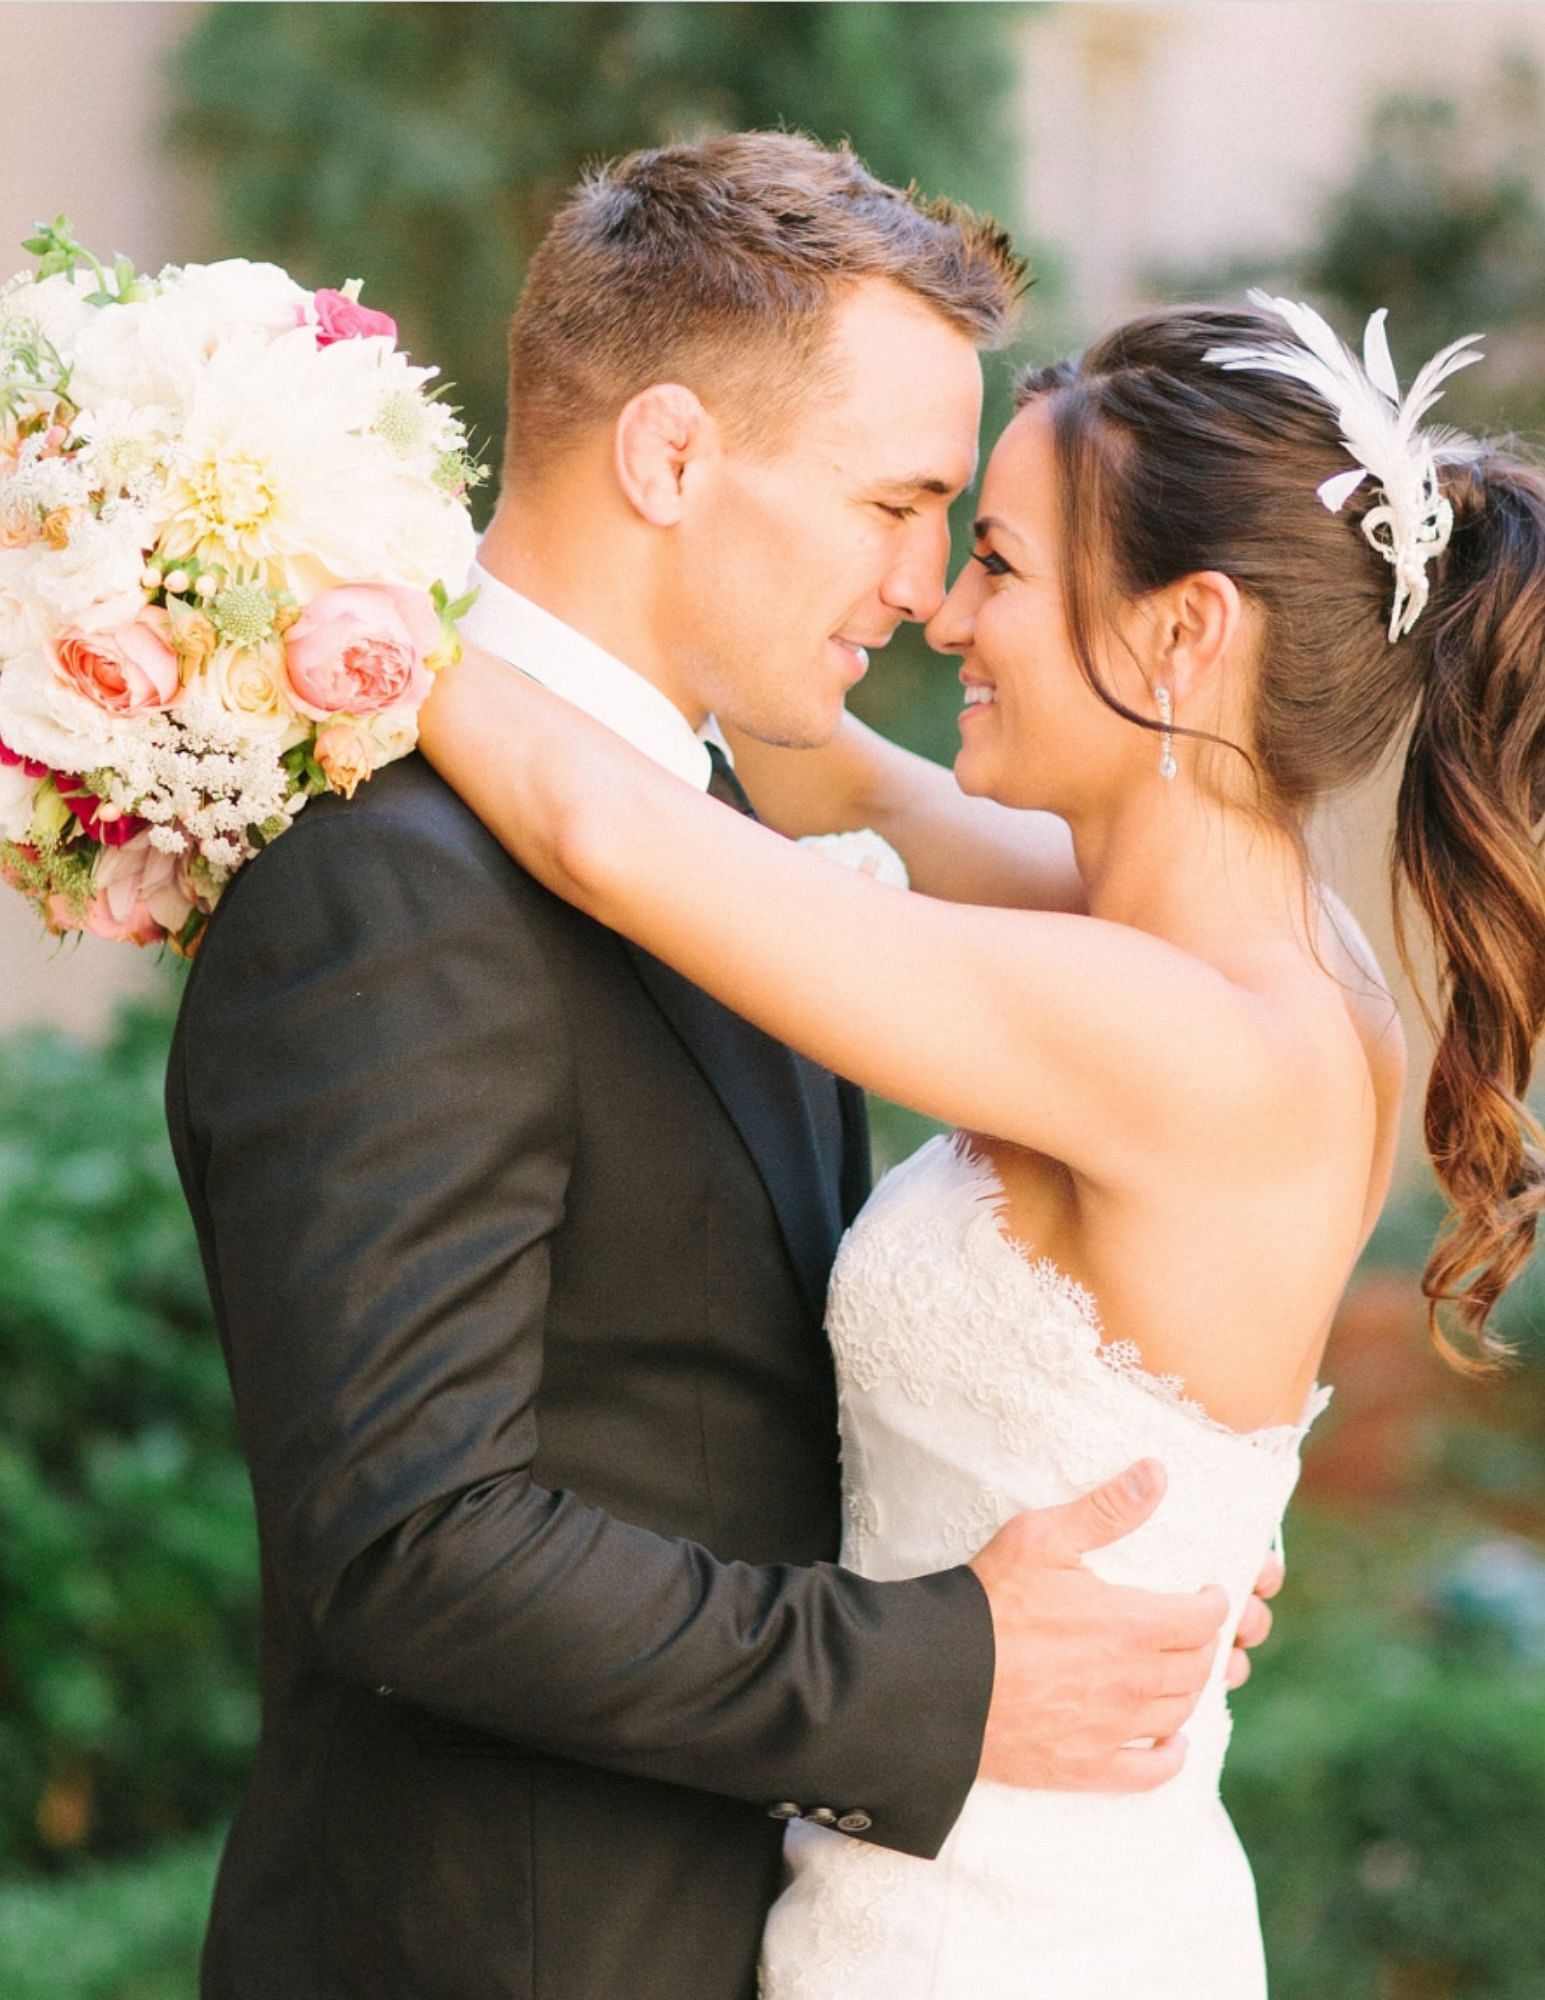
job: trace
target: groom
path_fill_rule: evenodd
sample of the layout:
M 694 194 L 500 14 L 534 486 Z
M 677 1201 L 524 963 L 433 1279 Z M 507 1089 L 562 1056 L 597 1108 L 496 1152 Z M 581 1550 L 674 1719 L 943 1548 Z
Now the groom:
M 970 1568 L 879 1584 L 834 1567 L 841 1529 L 833 1378 L 820 1320 L 836 1240 L 867 1190 L 859 1096 L 536 886 L 418 758 L 386 770 L 353 804 L 319 801 L 231 887 L 190 978 L 170 1064 L 168 1114 L 213 1293 L 257 1502 L 263 1578 L 263 1728 L 256 1768 L 226 1845 L 202 1971 L 205 2000 L 747 2000 L 787 1819 L 932 1857 L 977 1774 L 1024 1785 L 1143 1788 L 1169 1777 L 1222 1620 L 1221 1592 L 1167 1599 L 1103 1586 L 1078 1557 L 1138 1525 L 1159 1497 L 1155 1476 L 1008 1524 Z M 940 600 L 948 504 L 972 476 L 980 387 L 976 352 L 1006 330 L 1020 269 L 994 231 L 876 183 L 851 156 L 790 135 L 744 135 L 628 158 L 573 193 L 536 258 L 513 334 L 511 445 L 468 636 L 560 689 L 682 776 L 745 808 L 707 716 L 792 744 L 829 736 L 870 646 Z M 732 474 L 733 513 L 702 520 L 693 465 L 706 440 Z

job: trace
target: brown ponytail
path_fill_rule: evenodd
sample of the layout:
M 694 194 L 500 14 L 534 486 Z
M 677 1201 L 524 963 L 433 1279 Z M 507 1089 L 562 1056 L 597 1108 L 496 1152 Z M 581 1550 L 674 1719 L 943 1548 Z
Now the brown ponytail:
M 1534 470 L 1491 447 L 1443 480 L 1457 518 L 1430 605 L 1411 636 L 1424 656 L 1423 683 L 1399 797 L 1393 865 L 1426 916 L 1439 949 L 1441 1026 L 1423 1114 L 1426 1145 L 1453 1212 L 1422 1277 L 1434 1339 L 1454 1363 L 1473 1370 L 1504 1349 L 1487 1331 L 1493 1306 L 1529 1258 L 1545 1196 L 1545 1134 L 1524 1103 L 1536 1044 L 1545 1026 L 1545 870 L 1536 836 L 1545 803 L 1545 480 Z M 1446 1303 L 1469 1345 L 1461 1349 L 1445 1336 L 1437 1315 Z

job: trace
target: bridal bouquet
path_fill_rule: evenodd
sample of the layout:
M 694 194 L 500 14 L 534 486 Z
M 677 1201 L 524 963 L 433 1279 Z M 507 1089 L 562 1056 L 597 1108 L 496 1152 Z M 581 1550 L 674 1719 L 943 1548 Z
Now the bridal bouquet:
M 458 418 L 426 390 L 437 370 L 409 364 L 390 318 L 359 305 L 356 285 L 310 293 L 275 266 L 235 260 L 138 275 L 123 258 L 106 268 L 81 249 L 63 217 L 26 242 L 40 263 L 0 288 L 0 874 L 38 907 L 48 928 L 192 950 L 230 876 L 326 789 L 349 795 L 377 769 L 411 751 L 433 673 L 459 655 L 455 621 L 471 600 L 451 601 L 474 553 L 465 494 L 480 476 Z

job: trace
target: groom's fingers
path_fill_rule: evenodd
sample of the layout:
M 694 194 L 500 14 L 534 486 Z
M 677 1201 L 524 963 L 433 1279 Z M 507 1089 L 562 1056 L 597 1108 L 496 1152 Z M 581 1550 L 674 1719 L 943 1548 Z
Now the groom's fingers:
M 1268 1605 L 1258 1597 L 1252 1596 L 1247 1602 L 1239 1622 L 1234 1642 L 1236 1647 L 1249 1649 L 1263 1644 L 1272 1629 L 1273 1615 Z
M 1161 1651 L 1189 1652 L 1204 1649 L 1211 1657 L 1228 1610 L 1228 1596 L 1219 1586 L 1209 1585 L 1198 1591 L 1186 1593 L 1151 1593 L 1138 1590 L 1131 1593 L 1142 1600 L 1152 1622 L 1152 1643 Z
M 1166 1481 L 1162 1466 L 1155 1460 L 1140 1460 L 1122 1474 L 1070 1503 L 1024 1512 L 1008 1525 L 1022 1545 L 1026 1558 L 1077 1566 L 1088 1552 L 1120 1541 L 1147 1521 L 1163 1497 Z
M 1192 1717 L 1196 1707 L 1196 1698 L 1194 1693 L 1152 1700 L 1139 1712 L 1136 1723 L 1136 1733 L 1139 1738 L 1160 1741 L 1176 1737 Z
M 1086 1789 L 1126 1793 L 1149 1791 L 1169 1782 L 1179 1774 L 1185 1760 L 1187 1745 L 1184 1736 L 1176 1735 L 1147 1746 L 1125 1748 L 1116 1752 L 1103 1773 L 1093 1779 Z

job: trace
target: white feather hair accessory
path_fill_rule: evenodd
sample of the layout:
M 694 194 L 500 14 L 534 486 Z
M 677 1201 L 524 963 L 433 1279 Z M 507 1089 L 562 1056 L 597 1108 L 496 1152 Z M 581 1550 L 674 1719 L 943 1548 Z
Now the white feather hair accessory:
M 1356 463 L 1355 469 L 1330 477 L 1316 489 L 1328 511 L 1340 512 L 1356 489 L 1371 478 L 1383 497 L 1360 521 L 1361 532 L 1395 569 L 1395 591 L 1388 631 L 1390 643 L 1411 631 L 1430 595 L 1426 564 L 1447 547 L 1453 524 L 1453 508 L 1438 488 L 1437 461 L 1473 447 L 1456 433 L 1420 428 L 1420 419 L 1440 398 L 1442 384 L 1455 372 L 1483 358 L 1474 345 L 1483 335 L 1471 335 L 1450 344 L 1425 363 L 1402 400 L 1385 329 L 1386 307 L 1373 312 L 1366 325 L 1361 363 L 1313 307 L 1253 290 L 1247 295 L 1254 306 L 1283 320 L 1298 344 L 1223 346 L 1209 350 L 1204 358 L 1229 370 L 1257 369 L 1297 379 L 1319 394 L 1337 415 L 1343 445 Z

